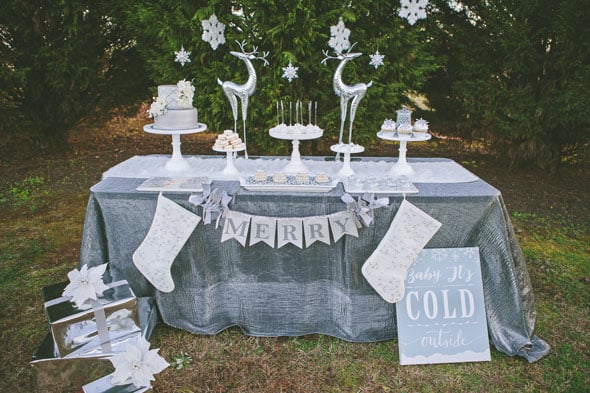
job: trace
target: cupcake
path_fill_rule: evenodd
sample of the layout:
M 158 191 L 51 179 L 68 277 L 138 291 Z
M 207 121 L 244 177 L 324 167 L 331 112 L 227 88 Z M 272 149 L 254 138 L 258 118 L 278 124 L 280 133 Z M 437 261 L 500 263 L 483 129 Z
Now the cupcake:
M 381 131 L 386 132 L 394 132 L 396 127 L 396 122 L 391 119 L 386 119 L 383 123 L 381 127 Z
M 413 130 L 416 132 L 427 132 L 428 130 L 428 123 L 426 120 L 422 119 L 418 119 L 414 124 Z
M 315 182 L 319 184 L 324 184 L 329 182 L 329 178 L 325 172 L 318 172 L 315 177 Z
M 397 130 L 398 134 L 402 135 L 406 135 L 411 134 L 413 129 L 411 125 L 407 124 L 400 124 L 397 128 Z
M 272 179 L 274 183 L 277 183 L 282 184 L 287 182 L 287 177 L 284 172 L 279 172 L 275 174 Z
M 296 174 L 296 182 L 301 183 L 308 183 L 309 181 L 309 174 L 306 172 L 301 172 Z
M 254 177 L 253 175 L 253 180 L 256 182 L 263 182 L 267 181 L 267 173 L 263 170 L 257 170 L 255 173 Z

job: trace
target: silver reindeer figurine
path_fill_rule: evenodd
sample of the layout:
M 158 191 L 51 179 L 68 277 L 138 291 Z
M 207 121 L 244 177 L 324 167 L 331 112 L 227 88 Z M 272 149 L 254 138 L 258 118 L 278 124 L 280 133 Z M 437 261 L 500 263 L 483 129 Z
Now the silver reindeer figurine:
M 325 57 L 320 63 L 325 64 L 328 59 L 336 59 L 341 61 L 335 71 L 333 78 L 333 86 L 335 94 L 340 97 L 341 117 L 341 121 L 339 139 L 339 144 L 342 144 L 344 127 L 347 114 L 348 101 L 352 99 L 350 111 L 349 133 L 348 142 L 350 145 L 352 142 L 352 128 L 357 108 L 361 100 L 364 96 L 368 88 L 372 86 L 372 81 L 366 84 L 362 83 L 351 85 L 347 85 L 343 82 L 342 77 L 343 70 L 346 63 L 351 60 L 362 55 L 362 53 L 351 53 L 350 51 L 354 45 L 345 53 L 337 52 L 335 57 L 329 55 L 327 50 L 322 51 Z M 336 156 L 337 160 L 339 157 L 339 152 Z
M 245 52 L 246 41 L 240 42 L 236 41 L 242 52 L 230 51 L 232 55 L 237 57 L 245 63 L 248 71 L 248 79 L 244 84 L 240 84 L 230 81 L 223 82 L 219 79 L 217 80 L 219 84 L 228 98 L 231 106 L 234 120 L 234 132 L 237 132 L 238 106 L 237 99 L 239 98 L 241 102 L 244 142 L 246 145 L 245 158 L 248 158 L 247 150 L 246 127 L 246 122 L 249 97 L 253 95 L 256 87 L 257 76 L 251 60 L 258 59 L 262 60 L 265 66 L 269 64 L 266 58 L 269 52 L 263 52 L 262 56 L 258 57 L 257 47 L 254 47 L 252 52 Z

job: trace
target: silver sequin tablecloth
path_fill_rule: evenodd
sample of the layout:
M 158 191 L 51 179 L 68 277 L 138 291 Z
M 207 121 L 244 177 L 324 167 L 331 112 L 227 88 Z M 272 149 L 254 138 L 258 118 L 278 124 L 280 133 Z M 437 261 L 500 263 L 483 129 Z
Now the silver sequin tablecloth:
M 361 275 L 361 266 L 379 243 L 395 215 L 403 196 L 390 195 L 390 207 L 375 210 L 375 221 L 370 227 L 360 229 L 358 238 L 346 236 L 330 246 L 318 242 L 302 250 L 290 244 L 276 250 L 262 243 L 246 247 L 233 240 L 220 243 L 222 227 L 199 224 L 172 265 L 172 273 L 176 288 L 172 293 L 162 293 L 154 289 L 135 268 L 131 256 L 147 234 L 154 215 L 158 192 L 137 192 L 147 175 L 118 177 L 114 172 L 92 187 L 85 219 L 81 252 L 81 264 L 97 265 L 108 261 L 113 280 L 127 279 L 138 296 L 155 296 L 164 323 L 200 334 L 215 334 L 231 326 L 239 326 L 246 334 L 260 336 L 291 336 L 318 333 L 358 342 L 369 342 L 396 338 L 395 306 L 382 300 Z M 479 246 L 489 334 L 494 347 L 510 356 L 519 355 L 533 362 L 548 353 L 550 347 L 534 334 L 535 316 L 534 295 L 523 255 L 516 239 L 501 193 L 483 180 L 474 177 L 473 181 L 454 183 L 413 183 L 420 193 L 406 196 L 409 201 L 442 223 L 442 227 L 428 244 L 427 248 Z M 346 209 L 340 198 L 344 191 L 341 183 L 328 193 L 293 193 L 244 190 L 236 181 L 213 181 L 211 186 L 225 189 L 233 197 L 230 209 L 250 214 L 281 217 L 300 217 L 331 214 Z M 202 216 L 202 209 L 188 202 L 189 193 L 171 193 L 165 195 L 187 209 Z M 411 163 L 449 162 L 443 159 L 414 159 Z

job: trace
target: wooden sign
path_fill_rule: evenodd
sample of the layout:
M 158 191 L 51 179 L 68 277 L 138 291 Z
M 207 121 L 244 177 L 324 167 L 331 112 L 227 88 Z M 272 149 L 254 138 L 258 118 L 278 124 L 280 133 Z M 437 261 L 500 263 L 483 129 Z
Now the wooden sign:
M 396 304 L 400 361 L 401 365 L 487 361 L 491 361 L 478 248 L 452 248 L 448 249 L 423 249 L 415 262 L 409 269 L 405 283 L 405 294 L 403 299 Z

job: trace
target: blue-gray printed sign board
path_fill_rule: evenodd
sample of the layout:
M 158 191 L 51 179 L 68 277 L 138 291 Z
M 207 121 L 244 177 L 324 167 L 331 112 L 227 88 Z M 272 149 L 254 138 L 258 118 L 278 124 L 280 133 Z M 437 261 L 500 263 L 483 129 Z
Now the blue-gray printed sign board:
M 405 294 L 403 299 L 396 304 L 400 361 L 401 365 L 490 361 L 490 353 L 479 254 L 479 248 L 465 248 L 423 249 L 409 270 L 405 283 Z

